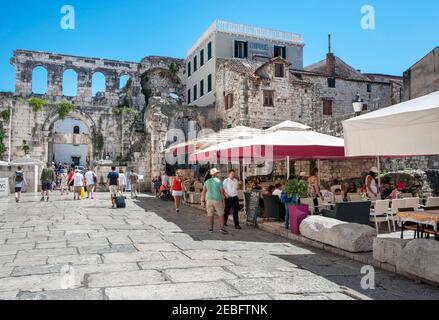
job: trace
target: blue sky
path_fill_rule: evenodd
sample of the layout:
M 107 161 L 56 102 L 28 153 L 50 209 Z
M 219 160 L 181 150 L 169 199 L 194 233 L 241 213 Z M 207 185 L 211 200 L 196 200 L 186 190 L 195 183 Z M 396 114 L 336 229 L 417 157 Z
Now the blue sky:
M 303 34 L 305 44 L 304 61 L 306 66 L 324 58 L 327 50 L 327 34 L 332 33 L 333 49 L 336 55 L 362 72 L 400 74 L 439 44 L 439 2 L 435 0 L 404 1 L 376 0 L 334 0 L 330 1 L 310 0 L 279 0 L 275 1 L 259 0 L 186 1 L 178 0 L 143 1 L 139 0 L 92 0 L 33 0 L 2 0 L 0 6 L 0 91 L 14 91 L 14 68 L 8 63 L 14 49 L 26 49 L 85 56 L 134 61 L 139 61 L 146 55 L 163 55 L 183 58 L 193 43 L 216 18 Z M 376 12 L 376 30 L 362 30 L 360 23 L 362 16 L 360 10 L 363 5 L 372 5 Z M 59 11 L 63 5 L 72 5 L 76 12 L 75 30 L 64 30 L 59 26 L 62 15 Z

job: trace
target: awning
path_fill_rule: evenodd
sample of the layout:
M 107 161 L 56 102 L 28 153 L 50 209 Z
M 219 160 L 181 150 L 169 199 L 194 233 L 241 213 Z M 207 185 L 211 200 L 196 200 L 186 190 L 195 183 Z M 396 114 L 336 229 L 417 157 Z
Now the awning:
M 397 157 L 431 155 L 439 155 L 439 91 L 428 95 L 392 106 L 354 118 L 344 121 L 343 123 L 345 143 L 345 153 L 347 157 L 364 156 L 380 156 Z

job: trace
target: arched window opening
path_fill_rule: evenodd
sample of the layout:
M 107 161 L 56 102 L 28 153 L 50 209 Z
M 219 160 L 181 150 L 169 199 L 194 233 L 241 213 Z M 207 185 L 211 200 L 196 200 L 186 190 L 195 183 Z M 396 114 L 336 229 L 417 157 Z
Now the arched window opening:
M 39 67 L 34 68 L 32 72 L 32 93 L 39 94 L 47 94 L 48 82 L 48 74 L 47 70 L 43 67 L 41 66 L 37 66 Z
M 120 77 L 119 84 L 119 90 L 122 91 L 126 91 L 127 89 L 128 82 L 130 78 L 129 77 L 128 75 L 123 75 Z
M 95 72 L 92 77 L 92 93 L 93 97 L 100 97 L 105 95 L 106 87 L 105 81 L 105 77 L 103 73 L 99 72 Z
M 63 96 L 69 97 L 73 97 L 77 96 L 77 83 L 78 79 L 77 74 L 74 70 L 70 69 L 64 71 L 63 75 L 62 84 L 62 92 Z

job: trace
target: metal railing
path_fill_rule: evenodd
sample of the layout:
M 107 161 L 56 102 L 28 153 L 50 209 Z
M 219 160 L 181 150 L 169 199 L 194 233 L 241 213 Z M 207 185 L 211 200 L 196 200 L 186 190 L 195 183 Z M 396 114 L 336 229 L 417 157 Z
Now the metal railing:
M 294 44 L 303 44 L 303 39 L 302 35 L 293 33 L 264 28 L 248 25 L 234 23 L 222 20 L 215 20 L 209 27 L 205 32 L 197 41 L 187 53 L 188 58 L 213 32 L 218 31 L 233 34 L 248 36 L 270 40 L 280 41 L 289 43 Z

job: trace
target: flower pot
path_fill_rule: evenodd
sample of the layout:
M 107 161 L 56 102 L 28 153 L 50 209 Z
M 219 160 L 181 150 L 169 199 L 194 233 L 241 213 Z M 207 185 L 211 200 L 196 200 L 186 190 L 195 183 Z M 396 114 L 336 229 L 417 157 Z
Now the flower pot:
M 302 221 L 308 216 L 309 212 L 309 206 L 307 205 L 300 205 L 296 206 L 291 204 L 288 208 L 289 218 L 290 222 L 291 230 L 292 233 L 297 235 L 301 234 L 299 228 Z

